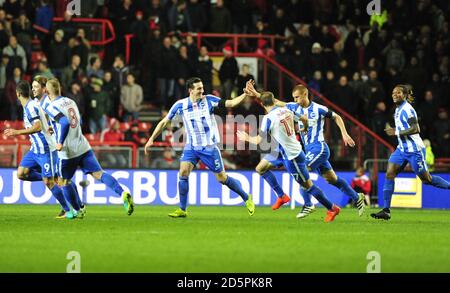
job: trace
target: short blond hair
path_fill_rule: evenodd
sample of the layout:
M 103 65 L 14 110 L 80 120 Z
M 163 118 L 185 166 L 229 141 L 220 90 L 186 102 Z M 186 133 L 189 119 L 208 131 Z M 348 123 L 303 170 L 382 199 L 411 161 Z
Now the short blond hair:
M 299 84 L 293 87 L 295 88 L 292 89 L 292 93 L 293 93 L 297 91 L 301 91 L 300 92 L 302 95 L 305 91 L 308 92 L 308 91 L 307 87 L 301 84 Z
M 61 95 L 61 87 L 60 82 L 55 78 L 51 78 L 53 79 L 49 79 L 46 84 L 46 87 L 48 91 L 58 95 Z

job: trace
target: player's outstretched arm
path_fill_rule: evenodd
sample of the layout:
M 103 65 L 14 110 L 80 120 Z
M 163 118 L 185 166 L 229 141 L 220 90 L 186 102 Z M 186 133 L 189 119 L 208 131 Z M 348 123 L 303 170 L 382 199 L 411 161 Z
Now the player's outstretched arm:
M 258 99 L 260 98 L 261 94 L 256 90 L 254 86 L 255 82 L 254 80 L 249 80 L 246 85 L 246 87 L 244 91 L 245 93 L 246 91 L 247 95 L 256 97 Z M 276 106 L 281 107 L 283 107 L 287 104 L 277 99 L 274 99 L 275 103 Z
M 333 112 L 333 119 L 339 128 L 341 132 L 341 135 L 345 145 L 346 146 L 354 147 L 355 146 L 355 142 L 354 141 L 347 132 L 344 121 L 343 120 L 341 116 Z
M 170 121 L 167 116 L 161 120 L 158 124 L 150 137 L 145 145 L 144 150 L 144 151 L 146 155 L 148 154 L 147 149 L 153 145 L 154 141 L 162 132 L 168 125 L 170 122 Z
M 36 120 L 32 127 L 27 129 L 22 129 L 18 130 L 10 128 L 5 130 L 4 133 L 7 137 L 8 136 L 27 135 L 36 133 L 41 131 L 42 130 L 42 126 L 40 121 L 38 120 Z
M 251 143 L 256 145 L 261 143 L 262 139 L 263 138 L 259 135 L 251 137 L 248 133 L 244 131 L 239 131 L 238 129 L 237 134 L 238 139 L 242 141 Z

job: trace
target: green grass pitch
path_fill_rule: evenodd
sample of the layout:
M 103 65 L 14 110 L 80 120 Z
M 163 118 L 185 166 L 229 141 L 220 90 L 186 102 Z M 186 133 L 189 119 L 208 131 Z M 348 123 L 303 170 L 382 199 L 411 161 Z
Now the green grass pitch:
M 344 209 L 333 223 L 323 223 L 325 209 L 320 209 L 309 217 L 301 220 L 295 218 L 297 212 L 286 207 L 274 212 L 268 207 L 258 207 L 254 216 L 250 217 L 244 207 L 223 207 L 205 206 L 189 208 L 189 217 L 184 219 L 172 219 L 166 215 L 176 207 L 170 206 L 137 206 L 134 215 L 128 217 L 121 206 L 88 206 L 86 218 L 81 220 L 59 220 L 52 218 L 59 211 L 56 205 L 0 205 L 0 272 L 65 272 L 69 262 L 66 258 L 69 251 L 80 252 L 81 272 L 306 272 L 365 272 L 369 261 L 366 257 L 370 251 L 377 251 L 381 255 L 381 272 L 450 272 L 450 211 L 393 209 L 392 221 L 376 221 L 368 217 L 370 210 L 360 219 L 355 209 Z

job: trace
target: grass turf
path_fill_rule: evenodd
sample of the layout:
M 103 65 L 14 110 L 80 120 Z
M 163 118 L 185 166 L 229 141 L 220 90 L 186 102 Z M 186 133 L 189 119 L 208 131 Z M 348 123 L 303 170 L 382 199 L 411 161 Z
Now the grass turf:
M 0 272 L 65 272 L 69 260 L 65 259 L 69 251 L 78 251 L 81 256 L 81 272 L 365 272 L 369 261 L 366 256 L 370 250 L 381 253 L 381 272 L 450 272 L 450 211 L 393 209 L 391 221 L 377 221 L 368 217 L 370 210 L 360 219 L 355 209 L 344 209 L 333 223 L 322 223 L 326 210 L 320 209 L 307 218 L 301 220 L 295 219 L 296 211 L 284 208 L 274 212 L 268 207 L 258 207 L 254 216 L 250 217 L 244 207 L 220 207 L 206 206 L 189 208 L 189 217 L 185 219 L 171 219 L 166 214 L 174 210 L 174 206 L 137 206 L 134 214 L 129 217 L 120 206 L 88 206 L 86 218 L 81 220 L 59 220 L 52 218 L 58 211 L 57 206 L 45 205 L 0 205 Z

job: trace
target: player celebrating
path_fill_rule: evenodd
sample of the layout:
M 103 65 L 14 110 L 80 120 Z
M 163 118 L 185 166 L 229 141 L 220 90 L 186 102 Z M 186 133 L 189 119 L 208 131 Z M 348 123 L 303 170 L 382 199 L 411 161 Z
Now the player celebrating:
M 43 129 L 47 126 L 45 115 L 41 112 L 37 101 L 31 99 L 30 95 L 31 91 L 28 82 L 21 81 L 17 84 L 16 91 L 17 97 L 24 109 L 23 114 L 23 118 L 25 129 L 18 130 L 14 129 L 6 129 L 4 132 L 6 136 L 29 135 L 31 143 L 31 149 L 22 159 L 19 167 L 17 173 L 18 178 L 25 181 L 43 181 L 46 186 L 50 189 L 53 195 L 58 201 L 62 207 L 64 212 L 68 212 L 70 209 L 64 197 L 62 190 L 55 182 L 55 170 L 57 159 L 57 154 L 55 148 L 56 143 L 54 138 Z M 57 215 L 57 218 L 64 218 L 65 213 Z
M 309 177 L 304 154 L 300 142 L 296 139 L 294 123 L 294 119 L 299 117 L 286 107 L 276 107 L 275 102 L 274 95 L 270 92 L 263 92 L 259 97 L 267 113 L 264 117 L 261 124 L 260 131 L 261 135 L 254 137 L 250 137 L 247 132 L 238 131 L 237 135 L 240 140 L 249 142 L 253 144 L 259 144 L 268 133 L 278 142 L 280 152 L 283 158 L 283 163 L 286 169 L 294 178 L 306 191 L 309 196 L 313 196 L 318 199 L 321 204 L 325 206 L 328 210 L 325 222 L 332 222 L 340 212 L 340 208 L 331 202 L 319 188 L 313 184 Z
M 47 81 L 47 77 L 37 75 L 33 80 L 32 85 L 32 90 L 33 96 L 39 104 L 39 108 L 43 122 L 42 123 L 43 133 L 54 141 L 52 145 L 53 152 L 54 150 L 56 155 L 57 153 L 55 149 L 56 141 L 54 136 L 49 135 L 50 129 L 53 130 L 50 122 L 47 118 L 45 113 L 42 109 L 43 105 L 50 103 L 49 97 L 47 95 L 45 91 Z M 76 199 L 81 209 L 81 214 L 84 216 L 86 209 L 77 193 Z M 57 218 L 65 218 L 65 213 L 71 209 L 69 207 L 66 209 L 63 208 Z M 77 189 L 75 183 L 71 180 L 71 185 L 72 185 L 77 192 Z M 55 177 L 57 177 L 57 168 L 55 168 Z M 58 161 L 56 159 L 55 166 L 57 166 Z
M 132 198 L 129 192 L 124 191 L 116 179 L 107 173 L 103 171 L 94 154 L 88 142 L 82 133 L 80 122 L 80 116 L 78 108 L 74 101 L 66 97 L 61 97 L 61 87 L 58 79 L 49 79 L 46 85 L 50 102 L 43 105 L 45 111 L 55 125 L 56 143 L 56 150 L 58 151 L 59 163 L 59 174 L 60 178 L 59 182 L 62 187 L 62 191 L 72 206 L 75 212 L 71 212 L 67 214 L 67 218 L 75 218 L 79 213 L 80 207 L 76 199 L 76 191 L 70 181 L 79 165 L 85 174 L 90 174 L 96 179 L 105 184 L 122 197 L 127 214 L 130 215 L 134 212 L 134 206 Z
M 395 128 L 387 127 L 384 131 L 390 136 L 397 136 L 398 141 L 398 145 L 396 149 L 391 155 L 389 159 L 385 182 L 383 187 L 384 207 L 380 212 L 371 214 L 372 218 L 388 220 L 391 218 L 390 212 L 391 200 L 394 190 L 395 178 L 406 165 L 408 162 L 417 176 L 421 179 L 424 184 L 428 184 L 443 189 L 450 189 L 450 183 L 438 176 L 430 174 L 427 168 L 425 157 L 425 146 L 419 134 L 420 130 L 416 112 L 411 104 L 414 100 L 412 91 L 410 87 L 406 85 L 397 85 L 393 90 L 392 95 L 393 101 L 396 105 L 396 109 L 394 114 Z
M 217 145 L 220 141 L 218 129 L 213 113 L 214 107 L 236 107 L 244 100 L 246 95 L 243 94 L 231 100 L 224 100 L 212 95 L 203 95 L 204 88 L 201 78 L 194 77 L 187 80 L 186 85 L 190 96 L 176 102 L 169 111 L 168 115 L 160 121 L 145 146 L 145 152 L 147 155 L 147 149 L 153 145 L 155 139 L 168 125 L 176 115 L 180 115 L 183 119 L 183 123 L 187 134 L 187 141 L 180 159 L 179 181 L 178 183 L 180 198 L 180 207 L 172 213 L 169 214 L 170 217 L 185 217 L 188 215 L 186 210 L 187 206 L 187 197 L 189 189 L 188 180 L 189 175 L 200 159 L 215 175 L 217 180 L 241 196 L 244 201 L 250 215 L 254 215 L 255 207 L 251 195 L 246 193 L 242 188 L 240 183 L 226 174 L 223 164 L 221 155 Z
M 336 124 L 340 129 L 343 141 L 346 146 L 354 147 L 355 144 L 353 140 L 348 134 L 344 123 L 341 117 L 324 106 L 314 102 L 309 99 L 309 92 L 307 88 L 301 84 L 295 86 L 291 92 L 295 102 L 285 103 L 275 99 L 276 106 L 284 106 L 295 113 L 299 116 L 306 115 L 308 120 L 308 124 L 305 130 L 301 132 L 301 138 L 305 148 L 306 163 L 309 169 L 318 173 L 325 178 L 328 183 L 336 187 L 355 201 L 359 216 L 364 213 L 364 194 L 359 194 L 351 188 L 347 181 L 337 176 L 332 167 L 329 161 L 330 153 L 329 148 L 324 139 L 324 122 L 325 118 L 330 118 L 334 120 Z M 289 202 L 289 197 L 283 192 L 275 177 L 269 169 L 282 166 L 282 161 L 279 156 L 268 155 L 257 165 L 256 170 L 271 186 L 277 194 L 278 198 L 272 208 L 275 210 L 285 203 Z M 314 212 L 315 208 L 308 193 L 301 189 L 301 193 L 305 203 L 297 217 L 303 218 Z M 252 82 L 249 87 L 250 92 L 257 97 L 261 95 L 255 90 Z

